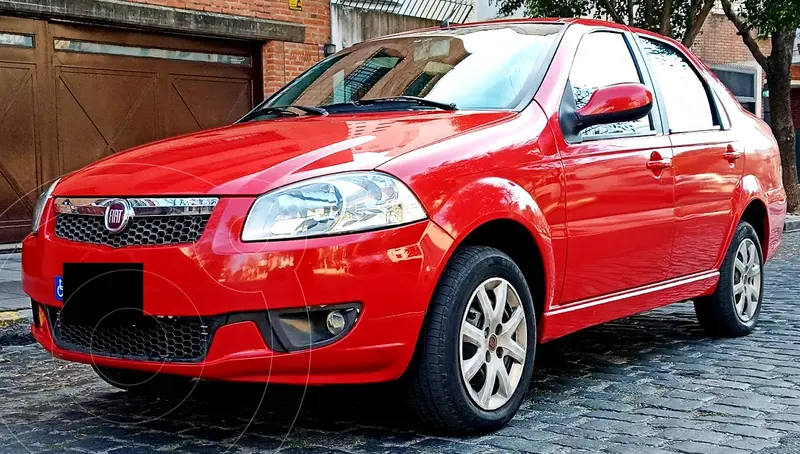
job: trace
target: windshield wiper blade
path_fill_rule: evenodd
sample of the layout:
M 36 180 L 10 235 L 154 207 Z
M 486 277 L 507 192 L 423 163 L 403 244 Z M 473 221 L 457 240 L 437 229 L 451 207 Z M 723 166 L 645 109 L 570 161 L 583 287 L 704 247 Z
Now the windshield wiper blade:
M 393 102 L 398 103 L 407 102 L 429 107 L 432 107 L 444 110 L 458 110 L 455 103 L 445 103 L 414 96 L 401 95 L 391 97 L 379 98 L 363 99 L 352 102 L 356 105 L 364 105 L 380 103 L 389 103 Z
M 304 113 L 325 116 L 329 114 L 325 109 L 318 107 L 310 106 L 296 105 L 292 105 L 285 108 L 292 108 L 303 111 Z
M 243 122 L 249 121 L 260 116 L 272 114 L 279 114 L 277 115 L 290 114 L 296 116 L 300 115 L 292 109 L 298 110 L 306 114 L 326 116 L 328 113 L 325 109 L 317 107 L 296 105 L 292 105 L 290 106 L 265 106 L 252 111 L 241 120 Z

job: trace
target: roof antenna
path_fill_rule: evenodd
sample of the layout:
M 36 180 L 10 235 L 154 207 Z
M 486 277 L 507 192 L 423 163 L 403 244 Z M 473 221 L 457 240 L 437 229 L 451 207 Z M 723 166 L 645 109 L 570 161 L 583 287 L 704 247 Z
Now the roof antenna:
M 448 29 L 451 25 L 451 20 L 454 15 L 456 11 L 456 7 L 454 6 L 452 10 L 450 12 L 443 20 L 440 27 L 443 29 Z

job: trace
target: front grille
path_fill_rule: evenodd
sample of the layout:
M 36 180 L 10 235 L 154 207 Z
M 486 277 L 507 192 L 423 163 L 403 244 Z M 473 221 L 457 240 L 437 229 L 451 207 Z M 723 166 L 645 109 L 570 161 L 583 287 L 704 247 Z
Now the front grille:
M 74 323 L 58 316 L 58 310 L 52 309 L 50 315 L 55 341 L 60 347 L 101 356 L 117 357 L 141 360 L 187 362 L 203 360 L 208 350 L 214 328 L 214 321 L 202 319 L 198 317 L 174 317 L 170 318 L 142 317 L 135 322 L 104 324 L 102 321 L 96 325 Z
M 123 231 L 118 233 L 111 233 L 104 226 L 104 217 L 72 214 L 58 214 L 56 218 L 55 229 L 57 237 L 78 242 L 107 245 L 115 248 L 133 246 L 163 245 L 193 243 L 200 238 L 207 224 L 210 215 L 146 216 L 140 217 L 133 217 Z

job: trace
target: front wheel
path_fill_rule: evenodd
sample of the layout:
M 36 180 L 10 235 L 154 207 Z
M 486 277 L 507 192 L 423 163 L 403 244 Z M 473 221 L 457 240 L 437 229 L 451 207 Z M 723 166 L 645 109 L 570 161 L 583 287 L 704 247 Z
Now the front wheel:
M 486 247 L 466 247 L 457 251 L 444 272 L 432 299 L 416 356 L 410 370 L 409 400 L 416 415 L 426 426 L 442 432 L 463 434 L 489 431 L 502 427 L 515 415 L 530 385 L 537 341 L 535 312 L 529 288 L 521 271 L 509 257 L 498 250 Z
M 712 295 L 696 299 L 694 303 L 696 314 L 701 326 L 708 335 L 720 337 L 735 337 L 749 334 L 757 324 L 761 308 L 763 295 L 763 258 L 759 239 L 753 227 L 748 222 L 741 222 L 737 228 L 720 270 L 720 276 L 717 288 Z

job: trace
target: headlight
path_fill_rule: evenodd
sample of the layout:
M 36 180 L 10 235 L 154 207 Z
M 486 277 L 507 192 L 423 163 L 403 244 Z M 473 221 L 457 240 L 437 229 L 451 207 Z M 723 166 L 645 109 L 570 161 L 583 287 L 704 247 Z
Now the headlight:
M 37 200 L 33 211 L 32 228 L 32 233 L 34 234 L 38 233 L 39 227 L 40 229 L 41 220 L 46 204 L 59 180 L 57 179 L 49 186 L 47 190 L 42 193 Z
M 301 182 L 277 189 L 258 198 L 255 202 L 245 222 L 242 237 L 243 241 L 252 241 L 307 237 L 345 233 L 395 226 L 424 219 L 426 215 L 419 201 L 403 183 L 388 175 L 375 172 L 355 172 L 327 176 Z

